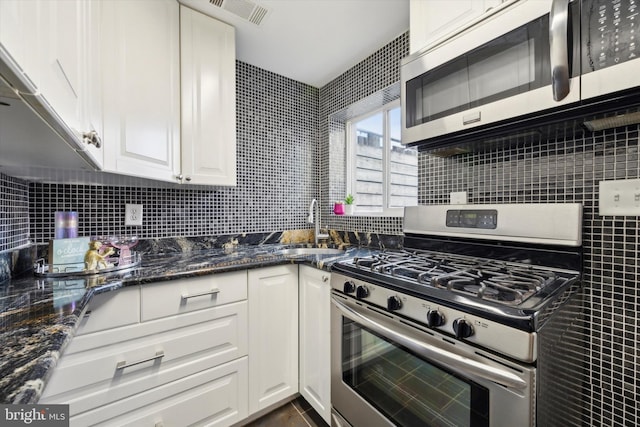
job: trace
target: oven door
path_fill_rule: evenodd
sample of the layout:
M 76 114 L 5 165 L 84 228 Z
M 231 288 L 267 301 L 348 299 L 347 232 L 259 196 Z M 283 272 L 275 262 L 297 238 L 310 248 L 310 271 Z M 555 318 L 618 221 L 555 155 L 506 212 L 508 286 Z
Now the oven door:
M 463 343 L 427 330 L 372 307 L 333 293 L 332 298 L 331 319 L 331 377 L 332 425 L 375 426 L 525 426 L 534 426 L 535 369 L 530 366 L 522 366 L 496 356 L 487 354 Z

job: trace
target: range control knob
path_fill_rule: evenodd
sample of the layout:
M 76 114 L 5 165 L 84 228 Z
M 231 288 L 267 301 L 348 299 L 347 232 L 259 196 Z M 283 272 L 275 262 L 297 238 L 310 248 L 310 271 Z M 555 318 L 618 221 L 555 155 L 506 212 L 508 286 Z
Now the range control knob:
M 393 311 L 398 310 L 402 307 L 402 303 L 399 297 L 395 296 L 389 296 L 387 300 L 387 308 L 389 311 Z
M 363 299 L 369 296 L 369 291 L 366 287 L 361 285 L 362 286 L 357 286 L 356 291 L 356 298 L 359 299 Z
M 346 281 L 345 283 L 344 281 L 343 289 L 344 293 L 348 293 L 347 294 L 355 292 L 356 288 L 354 283 L 351 281 Z
M 436 310 L 430 310 L 427 312 L 426 319 L 427 325 L 431 328 L 433 328 L 441 326 L 445 323 L 445 318 L 443 314 Z
M 467 338 L 473 335 L 474 331 L 472 326 L 467 320 L 463 319 L 456 319 L 453 323 L 453 328 L 455 335 L 457 339 Z

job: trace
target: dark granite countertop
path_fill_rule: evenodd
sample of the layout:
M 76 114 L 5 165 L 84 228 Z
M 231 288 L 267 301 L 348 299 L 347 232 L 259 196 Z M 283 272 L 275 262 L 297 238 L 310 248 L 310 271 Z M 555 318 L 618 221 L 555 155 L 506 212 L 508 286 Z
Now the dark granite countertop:
M 128 271 L 98 275 L 57 278 L 36 277 L 32 274 L 12 279 L 0 286 L 0 333 L 2 346 L 0 356 L 0 401 L 4 403 L 37 403 L 47 381 L 60 356 L 72 338 L 80 318 L 92 296 L 99 293 L 115 291 L 123 287 L 161 281 L 167 281 L 169 287 L 171 280 L 243 269 L 257 268 L 288 263 L 302 263 L 329 271 L 332 263 L 340 259 L 369 254 L 375 250 L 363 248 L 348 248 L 343 255 L 321 255 L 289 256 L 278 253 L 287 246 L 274 244 L 243 247 L 236 247 L 232 250 L 214 249 L 192 252 L 143 256 L 141 265 Z

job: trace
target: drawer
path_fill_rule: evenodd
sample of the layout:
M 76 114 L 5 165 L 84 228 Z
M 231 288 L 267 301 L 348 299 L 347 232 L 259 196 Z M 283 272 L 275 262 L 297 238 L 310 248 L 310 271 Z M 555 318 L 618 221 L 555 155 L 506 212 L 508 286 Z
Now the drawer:
M 95 332 L 137 323 L 140 321 L 140 291 L 139 286 L 131 286 L 108 292 L 97 294 L 92 296 L 84 316 L 80 321 L 76 332 L 76 336 L 87 334 Z
M 210 318 L 194 325 L 155 332 L 144 337 L 94 349 L 63 355 L 44 391 L 39 403 L 70 403 L 70 415 L 75 415 L 94 408 L 144 391 L 246 355 L 247 351 L 247 302 L 243 301 L 194 313 L 188 317 Z M 167 321 L 159 321 L 157 326 L 167 326 Z
M 141 315 L 142 321 L 146 321 L 159 318 L 221 305 L 247 299 L 247 271 L 242 271 L 202 276 L 186 279 L 162 282 L 141 286 Z
M 231 362 L 133 396 L 76 416 L 72 416 L 70 420 L 71 427 L 79 427 L 91 425 L 104 426 L 129 426 L 133 427 L 162 425 L 169 426 L 203 425 L 212 426 L 228 426 L 248 417 L 247 395 L 248 391 L 248 375 L 247 356 Z

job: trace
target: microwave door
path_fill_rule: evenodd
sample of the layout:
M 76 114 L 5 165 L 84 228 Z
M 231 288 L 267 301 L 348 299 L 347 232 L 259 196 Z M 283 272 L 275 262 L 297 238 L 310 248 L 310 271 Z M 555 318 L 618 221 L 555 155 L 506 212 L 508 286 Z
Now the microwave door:
M 582 99 L 587 99 L 628 89 L 634 88 L 640 85 L 640 8 L 638 2 L 627 0 L 616 2 L 600 0 L 583 0 L 581 23 L 582 27 L 581 42 L 582 56 L 582 66 L 581 87 Z
M 523 1 L 492 16 L 446 43 L 404 63 L 401 72 L 403 107 L 403 143 L 412 143 L 498 122 L 579 101 L 577 70 L 567 70 L 569 78 L 565 79 L 564 92 L 559 101 L 554 100 L 552 80 L 552 66 L 549 17 L 553 1 Z M 569 55 L 570 48 L 564 47 L 565 56 Z M 565 64 L 570 62 L 566 57 Z

